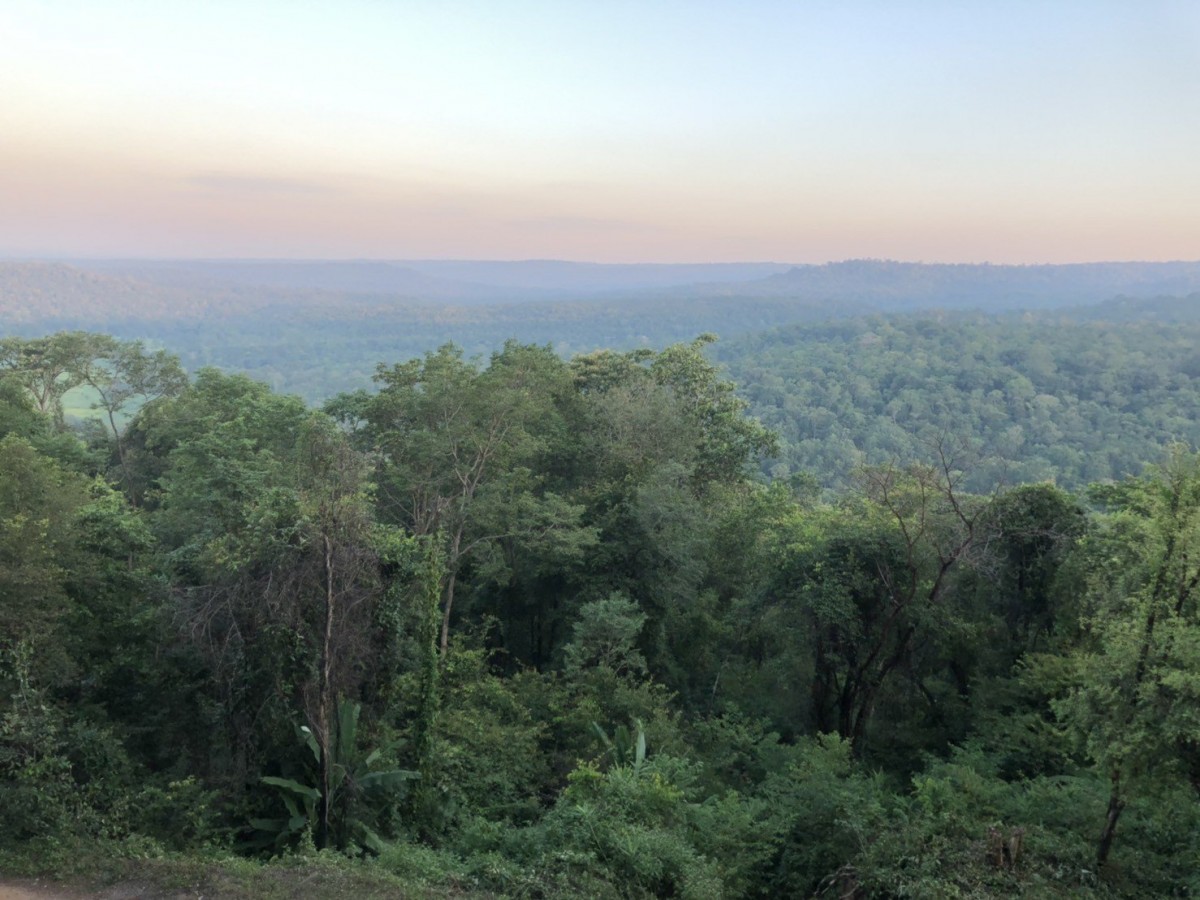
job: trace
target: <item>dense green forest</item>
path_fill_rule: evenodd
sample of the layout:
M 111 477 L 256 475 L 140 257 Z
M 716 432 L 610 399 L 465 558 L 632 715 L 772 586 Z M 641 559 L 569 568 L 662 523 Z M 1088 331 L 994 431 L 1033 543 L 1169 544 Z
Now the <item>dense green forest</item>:
M 95 857 L 247 872 L 271 858 L 309 862 L 312 877 L 336 870 L 361 894 L 552 897 L 1189 897 L 1200 891 L 1200 456 L 1167 437 L 1193 439 L 1197 341 L 1186 330 L 1078 324 L 1053 332 L 1037 322 L 911 318 L 783 331 L 721 351 L 761 421 L 710 357 L 707 338 L 657 349 L 601 350 L 565 359 L 550 347 L 511 342 L 479 361 L 451 345 L 378 368 L 373 389 L 340 394 L 319 409 L 244 376 L 206 367 L 188 378 L 177 358 L 134 341 L 81 333 L 0 340 L 0 872 L 60 871 Z M 96 415 L 74 426 L 63 404 L 83 391 Z
M 808 473 L 827 486 L 846 488 L 858 466 L 922 458 L 929 442 L 945 435 L 970 435 L 987 459 L 971 473 L 968 487 L 985 491 L 990 484 L 1053 481 L 1072 489 L 1137 473 L 1170 442 L 1200 443 L 1200 304 L 1172 303 L 1115 304 L 1073 312 L 1072 316 L 993 316 L 944 313 L 864 318 L 805 326 L 797 325 L 735 339 L 715 351 L 749 402 L 749 411 L 780 436 L 782 450 L 766 467 L 777 477 Z M 1112 321 L 1130 308 L 1141 315 L 1134 321 Z M 1161 321 L 1176 310 L 1175 321 Z

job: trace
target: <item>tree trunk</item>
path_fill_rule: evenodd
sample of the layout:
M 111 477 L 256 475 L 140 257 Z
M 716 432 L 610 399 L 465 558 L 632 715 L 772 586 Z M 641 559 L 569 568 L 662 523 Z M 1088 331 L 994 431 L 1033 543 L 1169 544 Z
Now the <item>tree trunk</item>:
M 462 531 L 461 526 L 453 537 L 447 562 L 448 573 L 445 594 L 445 599 L 439 645 L 442 658 L 446 656 L 448 646 L 449 628 L 454 600 L 457 571 L 461 554 Z
M 330 733 L 331 671 L 332 666 L 331 641 L 334 625 L 334 613 L 335 605 L 332 543 L 328 535 L 323 535 L 324 547 L 325 593 L 326 612 L 320 666 L 320 681 L 318 703 L 318 722 L 321 753 L 320 767 L 321 793 L 319 804 L 319 817 L 316 844 L 321 850 L 329 845 L 331 830 L 331 755 L 332 742 Z
M 450 620 L 454 598 L 456 579 L 456 573 L 451 571 L 447 580 L 444 608 L 441 626 L 439 647 L 441 656 L 444 658 L 447 652 Z
M 1125 806 L 1125 802 L 1120 795 L 1120 771 L 1115 769 L 1112 775 L 1112 787 L 1106 815 L 1105 825 L 1099 840 L 1097 855 L 1097 864 L 1102 867 L 1107 861 L 1115 835 L 1115 830 L 1120 816 Z
M 130 504 L 134 509 L 139 506 L 138 500 L 135 494 L 133 482 L 123 441 L 115 419 L 112 409 L 107 409 L 107 417 L 114 436 L 114 443 L 126 488 L 126 494 Z
M 850 730 L 846 737 L 851 741 L 851 752 L 856 759 L 861 759 L 864 749 L 866 727 L 874 711 L 875 703 L 876 687 L 868 686 L 863 688 L 856 706 L 851 712 L 851 725 Z
M 421 636 L 424 646 L 421 674 L 420 708 L 415 741 L 415 751 L 423 781 L 420 787 L 427 790 L 432 773 L 434 734 L 439 707 L 438 687 L 439 675 L 439 641 L 438 632 L 441 595 L 440 587 L 442 572 L 441 557 L 435 541 L 428 540 L 422 585 L 424 614 Z

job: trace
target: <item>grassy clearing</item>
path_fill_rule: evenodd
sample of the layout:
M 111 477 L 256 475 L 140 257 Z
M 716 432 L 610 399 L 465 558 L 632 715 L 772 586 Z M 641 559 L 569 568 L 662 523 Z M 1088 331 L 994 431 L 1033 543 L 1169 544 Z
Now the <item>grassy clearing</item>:
M 74 421 L 81 422 L 92 420 L 102 421 L 107 428 L 108 423 L 105 412 L 100 409 L 93 408 L 100 398 L 95 389 L 86 385 L 71 389 L 65 394 L 62 399 L 64 418 L 69 422 Z M 131 407 L 120 412 L 116 417 L 118 427 L 123 429 L 136 412 L 136 408 Z

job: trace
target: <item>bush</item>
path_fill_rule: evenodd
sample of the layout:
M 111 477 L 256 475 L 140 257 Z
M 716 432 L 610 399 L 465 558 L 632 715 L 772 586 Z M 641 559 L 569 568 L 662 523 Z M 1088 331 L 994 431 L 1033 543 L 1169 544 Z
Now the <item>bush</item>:
M 132 766 L 121 743 L 109 730 L 68 714 L 46 700 L 42 693 L 28 683 L 27 658 L 19 653 L 12 654 L 14 673 L 18 687 L 0 718 L 0 808 L 4 809 L 5 828 L 0 831 L 0 842 L 13 843 L 46 836 L 120 836 L 128 831 L 130 815 L 128 789 L 133 781 Z

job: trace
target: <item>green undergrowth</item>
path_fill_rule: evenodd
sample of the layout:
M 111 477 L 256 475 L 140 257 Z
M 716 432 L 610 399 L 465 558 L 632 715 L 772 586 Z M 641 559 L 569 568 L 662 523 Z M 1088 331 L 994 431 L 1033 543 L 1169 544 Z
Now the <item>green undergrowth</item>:
M 371 860 L 354 859 L 330 851 L 295 854 L 262 862 L 223 851 L 200 853 L 168 852 L 149 839 L 135 837 L 120 841 L 31 841 L 18 851 L 0 851 L 0 876 L 49 879 L 67 890 L 101 894 L 116 890 L 134 890 L 140 899 L 192 896 L 230 900 L 269 900 L 298 897 L 323 898 L 469 898 L 480 899 L 499 896 L 479 887 L 479 878 L 452 855 L 410 845 L 391 845 L 381 857 Z

